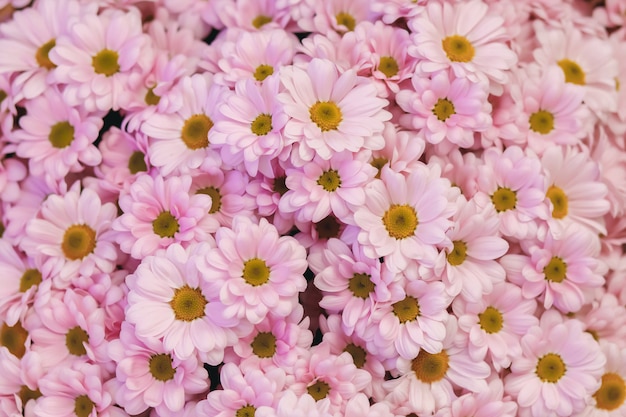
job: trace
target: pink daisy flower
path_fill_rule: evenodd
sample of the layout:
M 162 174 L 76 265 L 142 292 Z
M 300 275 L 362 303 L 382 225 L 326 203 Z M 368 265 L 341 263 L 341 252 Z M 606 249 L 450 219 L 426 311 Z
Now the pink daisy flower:
M 202 393 L 209 388 L 207 372 L 195 356 L 182 360 L 164 349 L 162 342 L 151 338 L 138 339 L 135 333 L 135 329 L 127 322 L 123 322 L 119 339 L 112 340 L 109 346 L 109 355 L 116 364 L 115 397 L 116 402 L 124 407 L 125 411 L 133 415 L 142 413 L 150 407 L 154 407 L 158 411 L 166 411 L 177 412 L 181 411 L 189 395 Z
M 339 0 L 331 2 L 319 2 L 308 0 L 304 1 L 313 5 L 314 16 L 308 18 L 304 18 L 297 21 L 298 25 L 303 31 L 320 33 L 325 35 L 334 31 L 340 34 L 354 30 L 357 24 L 367 20 L 371 20 L 374 16 L 370 9 L 373 0 Z
M 130 291 L 128 295 L 128 308 L 126 312 L 126 319 L 135 326 L 135 333 L 140 339 L 155 338 L 162 339 L 164 348 L 183 361 L 199 353 L 203 361 L 216 365 L 222 361 L 225 346 L 233 344 L 237 337 L 233 328 L 238 325 L 237 333 L 244 335 L 249 332 L 250 326 L 224 314 L 225 306 L 219 301 L 218 294 L 211 291 L 204 282 L 203 274 L 196 266 L 196 261 L 201 254 L 212 250 L 211 244 L 202 242 L 185 250 L 180 244 L 172 244 L 166 249 L 153 256 L 145 257 L 134 273 L 128 276 L 126 281 Z
M 622 302 L 612 293 L 602 291 L 593 302 L 586 304 L 576 313 L 575 317 L 584 324 L 585 330 L 593 335 L 596 340 L 613 343 L 618 345 L 622 348 L 626 348 L 626 310 Z
M 437 1 L 428 3 L 424 11 L 407 23 L 414 34 L 414 45 L 408 52 L 419 59 L 418 71 L 429 74 L 449 68 L 453 71 L 456 77 L 467 77 L 472 83 L 483 82 L 488 83 L 490 93 L 500 95 L 503 90 L 503 86 L 508 80 L 507 72 L 516 64 L 517 56 L 506 44 L 506 29 L 502 17 L 489 13 L 489 5 L 479 0 L 457 3 L 441 2 Z
M 601 386 L 600 382 L 606 361 L 599 346 L 589 334 L 585 333 L 579 321 L 564 319 L 557 311 L 549 310 L 542 315 L 539 325 L 531 328 L 522 338 L 522 356 L 513 357 L 511 372 L 504 380 L 505 392 L 513 396 L 522 410 L 527 408 L 533 416 L 543 415 L 570 416 L 583 410 L 591 399 L 591 397 Z
M 288 190 L 286 186 L 286 177 L 284 170 L 276 160 L 272 161 L 274 178 L 270 178 L 263 175 L 259 175 L 248 183 L 245 190 L 247 195 L 254 198 L 255 212 L 259 217 L 271 218 L 271 221 L 277 229 L 280 234 L 287 234 L 292 228 L 294 224 L 293 213 L 286 213 L 278 210 L 279 200 Z
M 8 138 L 12 143 L 17 155 L 28 160 L 30 174 L 37 176 L 46 176 L 55 181 L 62 179 L 70 172 L 79 172 L 83 170 L 85 165 L 94 166 L 101 162 L 101 154 L 93 143 L 97 139 L 99 131 L 103 125 L 101 117 L 88 114 L 82 107 L 71 107 L 67 105 L 59 92 L 54 88 L 48 88 L 43 94 L 25 103 L 27 114 L 19 119 L 20 128 L 9 133 Z
M 457 78 L 448 71 L 440 71 L 427 78 L 420 74 L 413 75 L 412 84 L 415 91 L 407 90 L 401 90 L 396 95 L 396 103 L 408 114 L 400 116 L 400 124 L 409 129 L 419 129 L 429 143 L 436 144 L 441 143 L 444 139 L 463 148 L 468 148 L 474 144 L 474 132 L 484 131 L 492 124 L 490 115 L 491 107 L 487 99 L 487 93 L 483 84 L 472 82 L 466 78 Z
M 447 199 L 451 189 L 448 181 L 439 176 L 440 170 L 435 166 L 419 165 L 407 176 L 392 171 L 387 167 L 383 167 L 380 180 L 373 180 L 368 187 L 365 205 L 357 210 L 354 215 L 355 222 L 360 229 L 358 240 L 363 247 L 365 255 L 375 259 L 384 256 L 390 270 L 400 272 L 416 262 L 433 266 L 437 255 L 436 245 L 447 247 L 451 243 L 445 234 L 452 223 L 448 220 L 454 209 Z
M 80 191 L 77 183 L 64 196 L 50 195 L 42 204 L 39 218 L 32 219 L 26 226 L 26 235 L 19 245 L 27 253 L 41 254 L 43 264 L 42 269 L 50 269 L 55 285 L 59 288 L 65 288 L 79 274 L 89 275 L 96 272 L 111 272 L 116 264 L 117 254 L 110 225 L 118 213 L 114 204 L 102 203 L 99 197 L 94 191 L 87 189 Z
M 427 0 L 419 0 L 408 2 L 404 0 L 374 0 L 371 5 L 372 11 L 381 14 L 381 18 L 384 23 L 390 25 L 399 19 L 404 19 L 409 20 L 421 13 L 424 9 L 424 5 Z
M 316 58 L 332 61 L 337 67 L 340 73 L 353 69 L 358 75 L 365 76 L 371 74 L 373 64 L 369 59 L 371 54 L 365 42 L 357 37 L 355 32 L 348 32 L 342 36 L 334 32 L 331 32 L 326 35 L 313 34 L 301 40 L 302 44 L 298 49 L 299 53 L 294 58 L 294 65 L 303 68 L 313 59 Z
M 295 409 L 303 417 L 332 417 L 333 415 L 330 411 L 330 402 L 327 400 L 316 401 L 313 397 L 307 394 L 302 394 L 299 396 L 291 390 L 286 390 L 281 396 L 278 404 L 276 408 L 264 407 L 259 408 L 255 413 L 255 417 L 292 417 Z
M 217 248 L 209 252 L 199 260 L 198 267 L 205 271 L 203 275 L 208 289 L 216 294 L 224 305 L 223 314 L 227 317 L 256 324 L 261 323 L 270 311 L 277 316 L 288 316 L 297 302 L 298 293 L 306 289 L 306 281 L 303 275 L 307 266 L 305 249 L 291 236 L 279 236 L 276 228 L 263 218 L 258 224 L 245 217 L 236 217 L 233 221 L 232 228 L 221 227 L 216 233 Z
M 207 220 L 207 214 L 211 207 L 211 200 L 208 196 L 200 194 L 190 195 L 191 183 L 191 176 L 173 177 L 166 179 L 158 175 L 139 174 L 129 188 L 122 191 L 119 198 L 119 206 L 123 213 L 113 221 L 112 228 L 115 232 L 115 239 L 122 251 L 129 254 L 134 258 L 140 260 L 146 256 L 154 254 L 158 249 L 167 247 L 174 243 L 182 243 L 187 244 L 194 241 L 204 241 L 209 239 L 209 235 L 217 226 L 214 221 Z
M 20 360 L 5 347 L 3 345 L 0 349 L 0 371 L 2 376 L 2 380 L 0 384 L 0 411 L 3 415 L 12 417 L 33 416 L 33 408 L 35 404 L 35 400 L 41 396 L 37 382 L 44 374 L 43 369 L 37 365 L 37 355 L 30 352 Z
M 313 59 L 304 70 L 296 67 L 286 67 L 279 73 L 286 92 L 279 94 L 279 99 L 284 105 L 284 110 L 291 118 L 285 126 L 285 136 L 290 140 L 299 142 L 291 156 L 297 161 L 311 161 L 316 154 L 326 161 L 336 152 L 347 151 L 355 152 L 364 149 L 380 149 L 385 145 L 381 134 L 384 127 L 383 122 L 389 120 L 391 116 L 384 108 L 387 104 L 386 100 L 376 97 L 376 86 L 369 80 L 358 76 L 350 69 L 339 76 L 336 65 L 327 60 Z
M 489 384 L 489 388 L 485 391 L 477 393 L 467 393 L 452 401 L 449 407 L 445 407 L 436 412 L 434 417 L 463 417 L 467 416 L 484 417 L 517 417 L 517 404 L 509 398 L 503 398 L 503 385 L 500 379 L 493 379 Z
M 288 26 L 293 26 L 289 9 L 289 5 L 285 2 L 278 2 L 274 0 L 237 0 L 229 4 L 222 16 L 220 16 L 226 27 L 230 28 L 234 27 L 243 29 L 247 31 L 266 30 L 270 30 L 278 28 L 285 28 Z
M 220 159 L 211 146 L 212 135 L 211 131 L 218 114 L 217 106 L 224 101 L 225 88 L 210 82 L 210 75 L 196 74 L 190 77 L 184 77 L 176 87 L 176 94 L 180 95 L 180 108 L 174 113 L 156 113 L 149 118 L 140 126 L 140 131 L 149 137 L 148 157 L 151 165 L 159 168 L 162 175 L 167 176 L 171 174 L 188 174 L 192 169 L 199 168 L 203 163 L 214 164 Z
M 386 122 L 383 134 L 385 145 L 382 149 L 372 151 L 370 163 L 379 170 L 375 178 L 380 178 L 382 167 L 388 164 L 392 171 L 407 174 L 414 169 L 415 166 L 421 164 L 420 160 L 425 150 L 426 142 L 420 137 L 416 136 L 413 132 L 404 131 L 397 128 L 392 122 Z
M 56 45 L 50 52 L 50 59 L 57 65 L 53 72 L 55 82 L 64 84 L 63 96 L 67 103 L 73 106 L 81 105 L 89 112 L 115 110 L 123 106 L 131 97 L 129 91 L 133 91 L 133 83 L 148 72 L 152 66 L 153 54 L 148 37 L 142 32 L 141 17 L 137 9 L 132 8 L 125 12 L 109 10 L 99 15 L 86 15 L 72 25 L 68 33 L 58 37 Z
M 600 171 L 600 179 L 608 187 L 608 192 L 606 196 L 610 204 L 610 217 L 620 217 L 626 210 L 626 152 L 622 151 L 619 147 L 612 143 L 611 136 L 605 135 L 601 129 L 594 147 L 592 148 L 591 157 L 602 168 Z
M 599 20 L 603 25 L 608 27 L 623 26 L 626 24 L 626 4 L 625 4 L 618 0 L 606 0 L 604 5 L 593 9 L 593 18 Z

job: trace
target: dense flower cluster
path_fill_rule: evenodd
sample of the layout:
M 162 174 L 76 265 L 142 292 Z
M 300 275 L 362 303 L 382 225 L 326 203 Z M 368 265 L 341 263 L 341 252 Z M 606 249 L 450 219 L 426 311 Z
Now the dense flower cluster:
M 133 0 L 0 0 L 0 416 L 53 417 L 345 417 L 614 417 L 626 415 L 626 84 L 626 7 L 622 0 Z

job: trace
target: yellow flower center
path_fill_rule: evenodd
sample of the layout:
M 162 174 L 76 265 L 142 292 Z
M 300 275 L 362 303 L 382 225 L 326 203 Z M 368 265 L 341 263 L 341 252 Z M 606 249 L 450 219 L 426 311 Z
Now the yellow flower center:
M 322 380 L 319 380 L 307 388 L 308 394 L 312 396 L 316 401 L 323 400 L 321 399 L 326 398 L 330 391 L 330 385 Z
M 255 355 L 260 358 L 269 358 L 273 357 L 276 352 L 276 337 L 270 332 L 259 332 L 253 340 L 251 344 L 252 350 Z
M 497 212 L 501 212 L 514 209 L 516 208 L 517 198 L 516 193 L 509 188 L 503 187 L 499 187 L 496 191 L 491 197 L 492 202 Z
M 491 334 L 499 332 L 503 326 L 503 318 L 501 312 L 497 309 L 492 306 L 490 306 L 485 309 L 483 313 L 478 314 L 480 326 L 485 332 Z
M 368 298 L 371 292 L 373 292 L 375 288 L 375 284 L 371 280 L 371 275 L 362 273 L 355 273 L 351 279 L 350 277 L 348 284 L 348 288 L 352 293 L 356 297 L 364 299 Z
M 392 304 L 392 309 L 393 313 L 399 320 L 401 324 L 412 321 L 416 320 L 417 317 L 420 316 L 420 309 L 418 301 L 415 297 L 407 295 L 403 300 L 397 302 Z
M 531 114 L 529 118 L 530 129 L 540 134 L 544 135 L 550 133 L 554 128 L 554 117 L 552 113 L 545 110 L 540 110 L 536 112 Z
M 341 225 L 338 221 L 335 216 L 331 214 L 320 221 L 314 224 L 315 229 L 320 239 L 328 239 L 339 236 L 341 229 Z
M 23 357 L 26 351 L 26 347 L 25 344 L 28 337 L 28 333 L 19 321 L 13 326 L 9 326 L 4 322 L 0 330 L 0 346 L 6 347 L 10 353 L 19 358 Z
M 445 349 L 441 352 L 434 354 L 429 353 L 421 349 L 418 356 L 412 360 L 411 367 L 417 378 L 424 383 L 431 383 L 439 381 L 444 378 L 449 368 L 449 357 Z
M 252 22 L 252 26 L 256 28 L 257 29 L 259 29 L 266 24 L 272 22 L 272 18 L 268 16 L 263 15 L 259 15 L 253 19 Z
M 210 187 L 205 187 L 200 189 L 196 191 L 196 194 L 204 194 L 210 196 L 212 201 L 211 207 L 208 214 L 213 214 L 218 212 L 221 208 L 222 202 L 221 203 L 222 198 L 221 194 L 218 188 L 212 186 L 208 186 Z
M 554 256 L 544 268 L 543 270 L 546 280 L 548 281 L 560 283 L 566 278 L 567 268 L 566 264 L 560 257 Z
M 382 221 L 389 235 L 398 240 L 413 236 L 418 225 L 418 218 L 414 208 L 408 205 L 400 205 L 394 204 L 385 212 L 382 218 Z
M 206 114 L 196 114 L 187 119 L 184 124 L 181 131 L 181 139 L 189 149 L 194 150 L 205 148 L 209 145 L 208 133 L 213 126 L 212 120 Z
M 147 171 L 147 166 L 145 160 L 145 154 L 140 151 L 134 151 L 131 155 L 128 162 L 128 168 L 131 174 L 135 174 L 139 172 L 143 172 Z
M 323 132 L 337 129 L 342 120 L 342 113 L 339 107 L 333 102 L 322 102 L 318 101 L 310 107 L 309 112 L 311 121 L 315 123 L 320 129 Z
M 452 102 L 446 98 L 442 99 L 440 98 L 435 105 L 432 110 L 433 114 L 437 117 L 438 120 L 444 122 L 455 113 L 455 108 Z
M 256 409 L 253 405 L 247 405 L 243 407 L 236 411 L 235 417 L 255 417 L 255 413 Z
M 365 365 L 366 359 L 366 350 L 361 347 L 354 344 L 355 343 L 350 343 L 345 347 L 344 352 L 348 352 L 352 356 L 355 366 L 360 369 Z
M 274 179 L 272 187 L 273 191 L 277 193 L 281 196 L 283 196 L 288 190 L 288 189 L 286 185 L 286 176 L 279 176 Z
M 96 246 L 96 233 L 93 229 L 83 223 L 82 225 L 72 225 L 65 231 L 61 246 L 63 252 L 66 258 L 70 260 L 75 260 L 82 259 L 92 253 Z
M 586 77 L 585 73 L 581 67 L 575 62 L 568 59 L 562 59 L 556 63 L 561 67 L 565 76 L 565 81 L 571 83 L 579 85 L 585 85 L 586 83 L 585 79 Z
M 271 115 L 267 114 L 261 114 L 255 118 L 255 120 L 251 124 L 251 131 L 258 136 L 263 136 L 268 134 L 272 129 L 272 120 Z
M 399 71 L 399 66 L 397 62 L 394 57 L 388 56 L 384 56 L 380 58 L 378 70 L 382 72 L 388 79 L 396 75 Z
M 450 61 L 455 62 L 470 62 L 473 58 L 475 54 L 475 50 L 471 42 L 466 37 L 458 35 L 451 35 L 442 40 L 442 47 Z
M 383 157 L 374 157 L 370 163 L 370 164 L 375 167 L 378 171 L 375 177 L 376 178 L 380 179 L 382 169 L 389 161 L 387 158 Z
M 254 73 L 254 77 L 257 81 L 261 82 L 265 80 L 268 76 L 272 75 L 274 71 L 273 67 L 269 65 L 262 64 L 257 67 Z
M 160 96 L 156 95 L 154 92 L 154 87 L 150 87 L 152 88 L 149 88 L 144 97 L 144 100 L 147 105 L 151 105 L 156 106 L 160 101 Z
M 25 271 L 20 279 L 20 284 L 19 288 L 20 292 L 25 292 L 32 287 L 37 285 L 42 282 L 42 275 L 40 271 L 32 268 Z
M 568 215 L 568 199 L 564 191 L 560 188 L 554 185 L 552 185 L 547 191 L 546 195 L 551 201 L 553 206 L 552 217 L 554 218 L 561 219 Z
M 149 369 L 151 374 L 156 380 L 165 382 L 174 378 L 175 370 L 172 366 L 172 358 L 170 354 L 155 354 L 150 357 L 149 364 Z
M 346 27 L 348 31 L 353 31 L 356 25 L 356 21 L 354 17 L 350 14 L 346 12 L 341 12 L 336 15 L 336 20 L 338 25 L 342 25 Z
M 549 353 L 540 358 L 537 364 L 535 373 L 543 382 L 556 383 L 566 374 L 566 366 L 559 354 Z
M 199 288 L 192 288 L 185 284 L 184 286 L 176 289 L 173 297 L 169 304 L 174 312 L 175 318 L 178 320 L 190 322 L 205 316 L 205 307 L 208 302 Z
M 461 265 L 465 260 L 467 256 L 466 251 L 467 253 L 467 244 L 462 241 L 453 241 L 453 248 L 451 252 L 447 256 L 447 260 L 450 265 L 455 266 Z
M 179 230 L 179 224 L 176 218 L 168 211 L 162 211 L 152 223 L 153 228 L 153 232 L 162 238 L 173 238 Z
M 50 70 L 57 66 L 51 61 L 49 57 L 49 53 L 51 49 L 55 47 L 56 43 L 55 39 L 51 39 L 51 40 L 42 45 L 36 52 L 35 57 L 37 62 L 40 67 Z
M 108 77 L 113 75 L 119 71 L 120 67 L 118 61 L 119 56 L 117 52 L 109 49 L 103 49 L 97 54 L 92 58 L 92 64 L 94 71 L 98 74 L 102 74 Z
M 79 326 L 75 326 L 66 333 L 66 339 L 65 343 L 68 350 L 70 354 L 77 356 L 81 356 L 87 353 L 84 343 L 86 343 L 89 341 L 89 337 L 88 333 Z
M 623 378 L 619 375 L 615 373 L 605 373 L 602 377 L 602 383 L 600 388 L 593 396 L 596 401 L 596 408 L 610 411 L 615 410 L 622 406 L 626 398 L 626 385 Z
M 244 266 L 242 276 L 245 281 L 249 284 L 253 286 L 259 286 L 264 284 L 269 281 L 270 273 L 270 268 L 266 264 L 264 260 L 257 258 L 253 258 L 244 262 Z
M 86 395 L 82 395 L 75 397 L 74 412 L 77 417 L 87 417 L 91 416 L 94 406 L 95 408 L 95 403 Z
M 57 123 L 52 126 L 49 134 L 48 139 L 52 146 L 59 149 L 65 148 L 71 144 L 74 138 L 75 131 L 73 126 L 67 121 L 63 121 Z
M 341 180 L 339 175 L 336 170 L 330 169 L 330 170 L 323 172 L 318 179 L 317 182 L 318 185 L 322 186 L 323 189 L 328 192 L 333 192 L 337 190 L 341 185 Z

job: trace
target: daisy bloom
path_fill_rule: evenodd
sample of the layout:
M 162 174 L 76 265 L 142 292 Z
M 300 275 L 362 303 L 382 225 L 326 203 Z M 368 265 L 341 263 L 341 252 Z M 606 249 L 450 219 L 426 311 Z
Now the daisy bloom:
M 34 415 L 32 409 L 35 403 L 35 400 L 41 396 L 37 382 L 44 374 L 43 369 L 37 365 L 36 354 L 31 352 L 20 360 L 5 347 L 1 345 L 0 350 L 0 371 L 2 375 L 2 381 L 0 384 L 0 411 L 4 415 L 13 417 L 30 416 Z
M 515 398 L 521 410 L 525 408 L 529 409 L 532 416 L 554 415 L 559 416 L 571 416 L 583 410 L 593 395 L 601 386 L 601 378 L 606 361 L 598 343 L 593 340 L 592 336 L 584 331 L 579 321 L 564 319 L 557 311 L 549 310 L 542 315 L 539 325 L 531 328 L 521 339 L 522 355 L 514 358 L 511 367 L 511 373 L 504 378 L 505 392 Z
M 278 2 L 274 0 L 238 0 L 229 4 L 220 18 L 228 28 L 240 28 L 249 31 L 263 30 L 264 31 L 279 28 L 284 28 L 288 26 L 293 26 L 289 10 L 289 5 L 285 2 Z
M 381 18 L 384 23 L 390 25 L 399 19 L 402 21 L 402 19 L 410 20 L 424 10 L 424 5 L 427 0 L 419 0 L 408 2 L 404 0 L 374 0 L 371 5 L 372 11 L 381 14 Z
M 592 334 L 596 340 L 604 341 L 616 344 L 622 348 L 626 348 L 626 310 L 622 302 L 613 294 L 609 292 L 601 292 L 593 302 L 584 305 L 576 314 L 574 317 L 581 321 L 585 326 L 586 331 Z M 606 277 L 607 281 L 609 277 Z
M 305 162 L 312 160 L 315 155 L 327 161 L 335 152 L 348 151 L 354 152 L 364 149 L 380 149 L 385 145 L 381 134 L 385 123 L 392 116 L 383 108 L 388 104 L 387 100 L 376 97 L 376 87 L 372 81 L 358 75 L 351 69 L 339 75 L 336 65 L 329 61 L 316 58 L 306 65 L 306 70 L 295 67 L 284 67 L 279 75 L 285 91 L 279 95 L 279 99 L 284 105 L 284 110 L 291 118 L 285 126 L 285 135 L 288 139 L 300 142 L 292 157 Z
M 413 132 L 404 131 L 399 129 L 392 122 L 386 122 L 383 134 L 385 145 L 382 149 L 371 152 L 371 158 L 370 163 L 379 170 L 375 178 L 380 178 L 382 167 L 388 164 L 392 171 L 407 174 L 412 170 L 414 166 L 421 164 L 420 159 L 425 151 L 426 142 L 420 137 Z
M 202 271 L 208 289 L 216 294 L 224 305 L 223 314 L 227 317 L 256 324 L 260 323 L 270 311 L 277 316 L 288 316 L 297 302 L 298 293 L 306 289 L 306 281 L 303 275 L 306 269 L 306 254 L 304 248 L 291 236 L 279 236 L 276 228 L 263 218 L 257 224 L 244 217 L 236 217 L 231 228 L 221 227 L 215 234 L 217 249 L 210 251 L 198 261 L 198 266 Z
M 276 408 L 266 407 L 260 407 L 254 414 L 255 417 L 292 417 L 295 409 L 298 413 L 301 417 L 331 417 L 334 415 L 329 411 L 331 403 L 327 400 L 316 401 L 313 397 L 307 394 L 300 394 L 299 396 L 291 390 L 286 390 L 281 396 L 278 404 Z
M 448 220 L 454 209 L 447 199 L 451 189 L 449 181 L 440 177 L 440 171 L 437 166 L 418 165 L 408 176 L 393 172 L 388 166 L 383 167 L 380 180 L 372 180 L 366 191 L 367 197 L 364 206 L 358 208 L 354 215 L 354 219 L 360 230 L 357 241 L 364 247 L 364 253 L 371 258 L 384 257 L 392 271 L 402 271 L 415 262 L 433 266 L 437 255 L 436 245 L 449 246 L 451 242 L 445 234 L 452 223 Z
M 329 32 L 327 36 L 315 33 L 301 40 L 302 44 L 298 49 L 298 54 L 293 57 L 294 65 L 305 68 L 312 59 L 317 58 L 332 61 L 337 67 L 340 73 L 353 69 L 358 75 L 367 76 L 371 74 L 373 64 L 370 59 L 371 53 L 363 39 L 359 39 L 355 32 L 348 32 L 342 36 L 334 32 Z
M 306 32 L 314 32 L 323 34 L 327 34 L 333 31 L 343 35 L 346 32 L 353 31 L 358 23 L 368 20 L 374 17 L 370 9 L 372 0 L 341 0 L 330 2 L 319 2 L 308 0 L 304 1 L 313 5 L 314 14 L 312 18 L 304 18 L 297 21 L 299 27 Z
M 503 399 L 503 385 L 500 379 L 495 378 L 489 382 L 489 388 L 485 391 L 477 393 L 467 393 L 453 400 L 449 407 L 445 407 L 436 412 L 434 417 L 463 417 L 467 416 L 484 417 L 492 417 L 496 416 L 503 417 L 517 417 L 517 404 L 508 397 Z
M 64 288 L 79 274 L 89 275 L 95 272 L 111 272 L 115 267 L 117 256 L 111 225 L 118 212 L 114 204 L 102 203 L 98 195 L 90 189 L 79 190 L 78 183 L 63 196 L 51 194 L 42 204 L 39 217 L 31 220 L 26 227 L 26 235 L 19 246 L 27 253 L 41 254 L 45 268 L 50 268 L 55 284 L 58 288 Z
M 417 70 L 428 74 L 451 68 L 456 77 L 467 77 L 472 83 L 483 82 L 488 83 L 490 93 L 498 95 L 502 93 L 502 87 L 508 80 L 507 71 L 515 65 L 517 60 L 516 55 L 506 44 L 506 31 L 503 18 L 489 13 L 489 5 L 480 0 L 474 0 L 466 2 L 458 3 L 441 2 L 437 1 L 428 3 L 423 13 L 408 22 L 410 28 L 413 32 L 414 47 L 409 48 L 409 54 L 419 59 Z

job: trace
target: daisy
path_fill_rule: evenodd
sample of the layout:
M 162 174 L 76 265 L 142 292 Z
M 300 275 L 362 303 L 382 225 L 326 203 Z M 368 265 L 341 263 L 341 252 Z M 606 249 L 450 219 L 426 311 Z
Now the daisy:
M 427 0 L 405 1 L 407 0 L 374 0 L 371 6 L 373 12 L 381 14 L 381 19 L 385 24 L 390 25 L 399 19 L 402 21 L 402 19 L 410 20 L 422 12 Z
M 202 277 L 202 273 L 196 266 L 196 260 L 201 253 L 212 250 L 211 245 L 204 242 L 185 249 L 179 244 L 172 244 L 165 250 L 153 256 L 145 257 L 135 272 L 127 277 L 126 281 L 130 291 L 128 295 L 128 308 L 126 312 L 126 319 L 135 326 L 135 333 L 140 339 L 157 338 L 163 341 L 163 347 L 183 361 L 199 353 L 203 361 L 216 365 L 222 361 L 224 348 L 234 342 L 237 337 L 233 329 L 237 325 L 237 332 L 244 335 L 249 331 L 249 327 L 242 322 L 224 314 L 225 306 L 219 301 L 218 294 L 209 290 Z
M 306 18 L 298 20 L 298 25 L 304 32 L 314 32 L 323 34 L 327 34 L 333 31 L 342 34 L 349 31 L 353 31 L 358 23 L 374 18 L 371 8 L 372 0 L 339 0 L 331 2 L 319 2 L 309 1 L 313 4 L 314 16 L 311 18 Z
M 583 306 L 575 316 L 579 320 L 585 325 L 586 331 L 592 334 L 596 340 L 604 341 L 617 344 L 622 348 L 626 348 L 626 310 L 620 300 L 614 294 L 607 292 L 601 292 L 594 301 Z M 609 292 L 611 287 L 611 283 L 609 283 Z M 608 281 L 610 277 L 605 277 Z
M 429 2 L 424 11 L 407 23 L 414 34 L 413 38 L 414 46 L 408 50 L 409 54 L 419 59 L 418 71 L 429 74 L 450 68 L 456 77 L 467 77 L 472 83 L 485 82 L 489 85 L 489 93 L 499 95 L 503 90 L 502 86 L 508 82 L 507 71 L 515 65 L 517 60 L 516 54 L 506 45 L 506 31 L 502 17 L 489 14 L 489 5 L 479 0 L 458 3 L 440 2 Z
M 364 149 L 380 149 L 385 145 L 381 134 L 385 123 L 392 116 L 383 108 L 388 104 L 386 100 L 376 97 L 376 87 L 370 80 L 356 75 L 354 71 L 349 70 L 339 75 L 336 66 L 330 61 L 315 58 L 307 65 L 306 70 L 295 67 L 287 67 L 280 71 L 280 78 L 286 92 L 279 94 L 279 99 L 284 105 L 284 110 L 291 118 L 285 126 L 285 135 L 288 139 L 300 142 L 292 154 L 292 159 L 306 162 L 312 160 L 315 154 L 327 161 L 335 152 L 348 151 L 354 152 Z
M 296 409 L 301 417 L 332 417 L 330 410 L 330 403 L 328 400 L 316 401 L 312 396 L 305 394 L 298 395 L 291 390 L 286 390 L 281 396 L 278 404 L 276 408 L 266 407 L 260 407 L 255 413 L 255 417 L 291 417 Z
M 435 166 L 418 165 L 407 177 L 392 171 L 387 167 L 383 167 L 380 180 L 373 180 L 368 187 L 365 205 L 357 209 L 354 215 L 354 220 L 359 228 L 358 241 L 364 248 L 364 254 L 375 259 L 384 257 L 391 271 L 402 271 L 415 262 L 432 266 L 437 256 L 436 245 L 447 246 L 451 243 L 445 234 L 451 223 L 448 219 L 453 209 L 447 198 L 450 191 L 450 183 L 439 176 L 440 170 Z
M 505 392 L 515 398 L 521 410 L 528 408 L 533 416 L 544 415 L 571 416 L 583 410 L 593 395 L 601 386 L 600 380 L 606 361 L 599 346 L 589 334 L 585 333 L 579 321 L 563 319 L 557 311 L 551 310 L 542 315 L 539 326 L 531 327 L 521 340 L 523 354 L 512 359 L 511 373 L 504 378 Z
M 379 170 L 375 178 L 380 178 L 381 171 L 384 166 L 388 164 L 392 171 L 407 174 L 413 170 L 414 166 L 420 164 L 420 159 L 423 155 L 427 143 L 413 132 L 405 131 L 398 128 L 392 122 L 386 122 L 383 132 L 383 137 L 386 145 L 381 149 L 372 151 L 370 163 Z
M 33 381 L 38 381 L 44 374 L 43 370 L 36 365 L 36 359 L 33 361 L 35 354 L 29 353 L 26 357 L 19 359 L 15 356 L 5 347 L 0 347 L 0 371 L 2 375 L 2 384 L 0 384 L 0 409 L 6 416 L 15 416 L 34 415 L 32 409 L 35 403 L 35 400 L 42 396 L 38 388 L 38 383 L 33 383 Z
M 500 379 L 496 378 L 489 382 L 489 386 L 488 390 L 474 394 L 475 393 L 467 393 L 458 398 L 453 400 L 449 406 L 441 408 L 433 417 L 463 417 L 467 416 L 484 417 L 492 417 L 496 415 L 500 417 L 517 417 L 517 404 L 509 398 L 503 398 L 503 385 Z
M 305 68 L 312 59 L 317 58 L 332 61 L 337 67 L 340 73 L 353 69 L 358 75 L 363 76 L 371 75 L 373 65 L 370 59 L 371 53 L 363 39 L 359 39 L 355 32 L 348 32 L 342 36 L 334 32 L 331 32 L 326 35 L 317 34 L 315 33 L 303 39 L 302 44 L 298 49 L 298 54 L 293 57 L 294 65 Z
M 282 4 L 273 0 L 238 0 L 229 4 L 222 16 L 220 16 L 226 27 L 230 28 L 234 27 L 243 29 L 247 31 L 266 30 L 270 30 L 278 28 L 285 28 L 288 26 L 293 26 L 288 6 L 284 1 Z
M 276 160 L 272 161 L 274 177 L 272 178 L 262 175 L 258 175 L 246 185 L 246 194 L 254 199 L 255 211 L 259 217 L 271 218 L 271 222 L 275 225 L 280 234 L 287 234 L 292 228 L 294 224 L 293 213 L 286 213 L 278 209 L 280 198 L 289 190 L 286 186 L 286 176 L 284 170 Z
M 276 228 L 263 218 L 257 224 L 244 217 L 236 217 L 233 221 L 232 228 L 221 227 L 215 234 L 217 247 L 198 260 L 198 266 L 202 271 L 208 289 L 216 294 L 224 305 L 223 314 L 227 317 L 256 324 L 260 323 L 270 311 L 277 316 L 288 316 L 297 302 L 298 293 L 306 289 L 306 281 L 303 275 L 306 269 L 306 254 L 304 248 L 291 236 L 279 236 Z
M 89 275 L 96 272 L 111 272 L 116 264 L 117 254 L 110 225 L 118 213 L 114 204 L 102 203 L 98 195 L 90 189 L 79 190 L 78 182 L 64 196 L 50 195 L 43 203 L 39 212 L 40 216 L 31 220 L 26 227 L 26 235 L 19 245 L 25 252 L 41 254 L 44 268 L 49 269 L 53 275 L 53 281 L 58 288 L 66 288 L 78 274 Z
M 622 151 L 619 147 L 613 144 L 609 135 L 605 134 L 601 129 L 591 153 L 591 158 L 598 163 L 600 169 L 600 180 L 608 187 L 608 192 L 605 197 L 610 202 L 610 217 L 615 217 L 619 218 L 626 210 L 626 152 Z
M 56 65 L 53 78 L 56 83 L 64 84 L 63 97 L 68 104 L 74 106 L 81 105 L 89 112 L 115 110 L 123 106 L 130 98 L 130 92 L 135 78 L 141 77 L 149 71 L 152 65 L 153 56 L 148 37 L 142 32 L 141 17 L 138 9 L 132 8 L 125 12 L 108 10 L 107 13 L 85 15 L 72 25 L 68 33 L 57 37 L 56 46 L 49 51 L 50 60 Z

